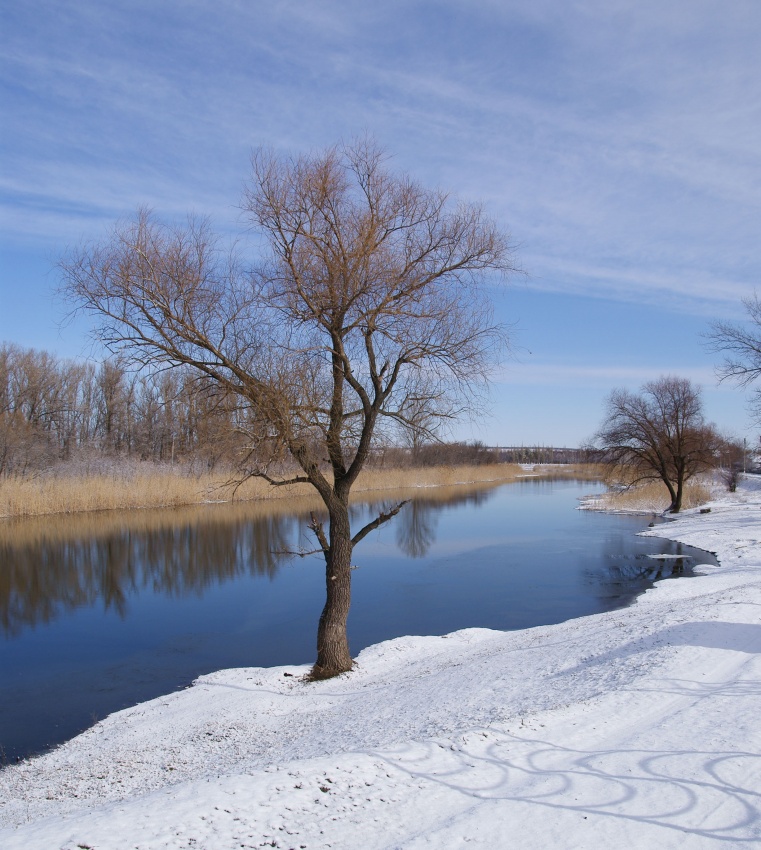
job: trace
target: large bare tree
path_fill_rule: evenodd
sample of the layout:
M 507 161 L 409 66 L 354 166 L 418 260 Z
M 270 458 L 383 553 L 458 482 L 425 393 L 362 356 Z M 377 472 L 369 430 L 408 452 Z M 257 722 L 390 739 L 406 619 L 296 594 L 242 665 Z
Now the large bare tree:
M 274 486 L 307 481 L 319 493 L 328 514 L 328 529 L 314 516 L 310 526 L 325 557 L 327 598 L 318 629 L 314 678 L 334 676 L 352 667 L 346 629 L 350 602 L 352 548 L 370 532 L 395 515 L 402 505 L 395 505 L 352 534 L 348 507 L 351 488 L 369 457 L 374 440 L 386 427 L 431 430 L 435 417 L 450 417 L 475 403 L 505 338 L 505 329 L 493 321 L 487 287 L 512 268 L 507 238 L 477 205 L 452 202 L 444 193 L 425 189 L 406 176 L 392 173 L 374 142 L 366 140 L 290 160 L 261 150 L 252 156 L 252 175 L 242 203 L 258 241 L 258 261 L 247 269 L 235 253 L 223 250 L 205 221 L 192 220 L 182 228 L 165 226 L 146 211 L 115 227 L 109 240 L 71 252 L 61 263 L 64 289 L 79 307 L 96 314 L 99 339 L 111 350 L 154 368 L 190 365 L 246 407 L 252 451 L 248 474 L 260 476 Z M 290 457 L 298 472 L 284 475 L 281 466 L 255 460 Z
M 718 452 L 723 442 L 715 429 L 704 422 L 700 389 L 684 378 L 666 376 L 643 385 L 639 393 L 631 393 L 623 389 L 614 390 L 609 397 L 604 421 L 596 436 L 596 442 L 604 450 L 606 458 L 632 483 L 654 480 L 663 482 L 671 499 L 669 511 L 675 514 L 681 510 L 685 483 L 695 475 L 716 465 Z
M 730 379 L 736 381 L 741 387 L 747 387 L 761 376 L 761 302 L 756 292 L 752 298 L 745 298 L 742 302 L 747 314 L 748 324 L 723 321 L 714 322 L 708 335 L 708 343 L 712 351 L 725 354 L 725 359 L 717 370 L 720 380 Z M 750 408 L 757 421 L 761 424 L 761 389 L 756 388 L 751 399 Z

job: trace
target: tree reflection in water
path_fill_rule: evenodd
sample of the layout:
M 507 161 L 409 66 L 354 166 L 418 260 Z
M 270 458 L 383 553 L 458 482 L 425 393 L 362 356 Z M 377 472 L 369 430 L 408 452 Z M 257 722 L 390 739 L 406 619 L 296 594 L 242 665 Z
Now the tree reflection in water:
M 313 503 L 305 499 L 259 504 L 227 505 L 143 513 L 110 514 L 17 521 L 0 527 L 0 619 L 6 638 L 18 635 L 23 628 L 52 622 L 63 614 L 81 607 L 99 605 L 126 617 L 130 597 L 145 591 L 177 598 L 194 594 L 201 596 L 208 587 L 246 575 L 274 578 L 289 552 L 297 552 Z M 411 558 L 423 558 L 435 541 L 438 516 L 445 506 L 481 505 L 495 493 L 495 488 L 472 491 L 461 488 L 437 488 L 435 493 L 412 499 L 395 520 L 398 547 Z M 398 492 L 388 499 L 351 506 L 356 518 L 375 512 L 382 512 L 398 502 Z
M 417 559 L 425 557 L 435 542 L 439 518 L 444 508 L 469 505 L 476 507 L 483 505 L 496 494 L 496 488 L 487 486 L 484 490 L 468 491 L 460 488 L 444 487 L 437 488 L 424 497 L 411 498 L 394 521 L 397 547 L 410 558 Z M 369 509 L 369 513 L 387 510 L 398 502 L 394 500 L 388 500 L 355 507 L 356 512 Z
M 296 552 L 302 545 L 310 511 L 317 506 L 311 499 L 286 499 L 275 502 L 212 506 L 161 511 L 100 514 L 10 522 L 0 525 L 0 621 L 6 638 L 18 635 L 24 628 L 52 622 L 68 611 L 100 604 L 126 618 L 130 597 L 145 592 L 180 598 L 194 594 L 200 597 L 209 587 L 247 575 L 274 578 L 289 552 Z M 417 491 L 393 522 L 398 550 L 413 559 L 424 559 L 435 542 L 440 516 L 448 508 L 483 505 L 497 493 L 499 484 L 475 489 L 441 487 L 426 492 L 421 498 Z M 604 569 L 585 570 L 586 582 L 595 586 L 597 598 L 613 598 L 661 578 L 684 573 L 691 562 L 685 558 L 654 559 L 641 552 L 634 554 L 628 544 L 629 534 L 611 534 L 603 545 Z M 352 505 L 353 519 L 385 511 L 400 500 L 396 491 L 386 499 Z M 551 490 L 552 482 L 531 482 L 532 490 Z
M 661 556 L 628 550 L 622 535 L 613 535 L 604 544 L 602 553 L 606 568 L 585 571 L 586 582 L 595 587 L 600 598 L 614 598 L 639 586 L 643 589 L 662 579 L 682 576 L 692 573 L 692 568 L 697 562 L 696 557 L 687 553 L 684 546 L 680 543 L 668 541 L 662 546 L 672 551 L 666 556 Z M 715 559 L 705 552 L 702 563 L 715 563 Z
M 421 558 L 425 556 L 434 542 L 438 523 L 439 505 L 433 506 L 430 502 L 415 500 L 406 506 L 396 527 L 396 541 L 400 549 L 411 558 Z
M 101 602 L 104 608 L 126 617 L 129 596 L 145 591 L 178 597 L 194 594 L 201 596 L 208 587 L 246 574 L 274 577 L 281 561 L 276 552 L 292 548 L 299 522 L 298 518 L 281 514 L 223 521 L 210 519 L 138 530 L 127 527 L 112 530 L 104 536 L 66 540 L 47 535 L 35 543 L 16 545 L 8 539 L 0 540 L 0 560 L 4 565 L 0 575 L 0 619 L 6 636 L 17 635 L 23 628 L 50 622 L 65 612 L 84 606 L 93 606 Z

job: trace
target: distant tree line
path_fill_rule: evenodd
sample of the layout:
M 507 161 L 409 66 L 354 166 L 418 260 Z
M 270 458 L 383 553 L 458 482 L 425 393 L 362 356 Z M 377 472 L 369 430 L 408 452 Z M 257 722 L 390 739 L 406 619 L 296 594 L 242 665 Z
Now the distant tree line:
M 25 474 L 93 454 L 169 463 L 191 461 L 208 471 L 229 460 L 244 447 L 246 413 L 219 394 L 215 387 L 182 368 L 145 374 L 128 371 L 118 359 L 108 359 L 99 364 L 60 359 L 46 352 L 4 344 L 0 346 L 0 474 Z
M 503 447 L 498 449 L 500 462 L 528 464 L 562 464 L 595 463 L 600 461 L 600 452 L 588 447 L 577 448 L 565 447 L 537 446 L 520 446 L 518 447 Z
M 252 443 L 265 452 L 261 439 L 250 439 L 255 427 L 251 414 L 220 392 L 218 387 L 185 367 L 150 373 L 132 371 L 116 357 L 97 363 L 60 359 L 47 352 L 2 343 L 0 347 L 0 475 L 25 475 L 48 469 L 60 463 L 97 458 L 123 458 L 187 466 L 196 473 L 246 465 Z M 540 446 L 490 447 L 479 441 L 414 440 L 407 445 L 379 444 L 373 452 L 369 464 L 376 467 L 456 465 L 480 465 L 496 463 L 519 463 L 532 464 L 593 462 L 597 459 L 592 449 L 559 448 Z
M 459 442 L 432 441 L 421 445 L 413 445 L 409 447 L 394 447 L 383 450 L 383 461 L 391 465 L 429 466 L 462 464 L 471 465 L 479 465 L 499 463 L 530 464 L 561 464 L 596 463 L 602 459 L 603 453 L 592 447 L 576 448 L 541 446 L 490 447 L 479 441 Z
M 502 462 L 499 449 L 487 447 L 481 441 L 465 442 L 447 442 L 434 440 L 426 443 L 415 442 L 412 446 L 397 445 L 380 446 L 375 452 L 371 463 L 376 466 L 403 467 L 419 467 L 465 465 L 476 466 Z

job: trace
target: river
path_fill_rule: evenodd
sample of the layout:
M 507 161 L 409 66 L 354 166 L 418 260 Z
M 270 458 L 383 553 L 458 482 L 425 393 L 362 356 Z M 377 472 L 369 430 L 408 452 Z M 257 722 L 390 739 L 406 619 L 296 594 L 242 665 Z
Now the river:
M 108 713 L 190 684 L 197 675 L 226 667 L 306 664 L 314 660 L 315 627 L 324 601 L 324 563 L 320 555 L 297 556 L 284 554 L 314 548 L 306 526 L 309 502 L 212 505 L 195 508 L 17 521 L 0 524 L 0 618 L 4 633 L 0 648 L 0 753 L 7 762 L 39 752 L 68 739 Z M 657 578 L 688 575 L 695 561 L 715 563 L 711 555 L 669 541 L 635 536 L 648 519 L 575 510 L 580 496 L 601 490 L 590 482 L 530 480 L 466 490 L 436 489 L 419 492 L 397 517 L 364 540 L 355 551 L 349 634 L 353 655 L 372 643 L 407 634 L 441 634 L 471 626 L 513 630 L 547 624 L 627 605 Z M 393 499 L 354 508 L 355 528 Z

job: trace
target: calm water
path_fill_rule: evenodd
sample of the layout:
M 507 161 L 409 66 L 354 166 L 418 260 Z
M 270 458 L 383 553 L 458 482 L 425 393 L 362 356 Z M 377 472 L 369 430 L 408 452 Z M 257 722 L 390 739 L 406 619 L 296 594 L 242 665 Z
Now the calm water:
M 0 618 L 4 635 L 0 648 L 0 744 L 7 760 L 37 752 L 69 738 L 108 713 L 189 684 L 198 675 L 225 667 L 300 664 L 313 662 L 316 625 L 324 600 L 324 562 L 320 557 L 290 558 L 275 554 L 313 546 L 305 531 L 305 514 L 258 516 L 246 506 L 211 506 L 206 509 L 89 518 L 80 531 L 75 520 L 16 523 L 0 527 Z M 645 518 L 611 516 L 575 510 L 578 496 L 600 489 L 588 482 L 525 481 L 472 494 L 418 499 L 356 549 L 349 633 L 354 655 L 367 645 L 406 634 L 440 634 L 471 626 L 514 629 L 557 622 L 626 605 L 654 580 L 674 573 L 689 574 L 691 563 L 714 561 L 708 554 L 666 541 L 634 536 L 647 524 Z M 356 507 L 355 528 L 381 505 Z M 682 554 L 683 560 L 657 561 L 648 554 Z

